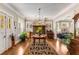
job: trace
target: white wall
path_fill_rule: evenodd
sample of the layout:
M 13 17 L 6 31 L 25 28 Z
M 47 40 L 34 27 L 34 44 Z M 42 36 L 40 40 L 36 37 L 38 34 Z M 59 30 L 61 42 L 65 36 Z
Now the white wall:
M 24 20 L 24 18 L 23 18 L 17 14 L 14 10 L 11 9 L 7 6 L 3 4 L 0 4 L 0 15 L 6 16 L 5 21 L 6 21 L 5 24 L 6 27 L 3 29 L 0 28 L 0 54 L 6 50 L 11 47 L 11 42 L 10 35 L 13 33 L 15 37 L 15 43 L 17 43 L 21 40 L 18 38 L 19 33 L 18 30 L 19 30 L 18 23 L 19 25 L 18 21 L 19 17 L 21 20 Z M 12 18 L 11 19 L 11 29 L 8 29 L 7 27 L 8 17 Z M 15 21 L 15 25 L 14 27 L 14 23 Z M 24 25 L 21 26 L 23 30 L 23 28 L 22 26 Z M 3 37 L 6 36 L 5 38 Z M 16 26 L 16 30 L 15 28 Z M 20 13 L 20 15 L 21 15 L 21 14 Z M 20 21 L 20 20 L 19 19 L 19 21 Z M 22 23 L 23 23 L 24 22 L 22 22 Z
M 74 22 L 72 18 L 73 18 L 75 14 L 79 13 L 79 4 L 77 4 L 72 8 L 71 8 L 65 12 L 54 19 L 54 25 L 53 23 L 54 27 L 54 31 L 56 34 L 56 29 L 57 31 L 56 26 L 56 22 L 62 20 L 71 21 L 70 31 L 73 32 L 74 32 L 74 28 L 73 30 L 74 25 L 73 22 Z

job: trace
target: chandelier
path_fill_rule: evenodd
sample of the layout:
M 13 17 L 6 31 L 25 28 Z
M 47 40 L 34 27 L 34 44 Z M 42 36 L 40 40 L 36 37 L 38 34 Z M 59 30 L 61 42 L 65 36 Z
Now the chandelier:
M 38 19 L 34 21 L 34 25 L 45 25 L 44 21 L 42 20 L 41 19 L 41 15 L 40 11 L 41 13 L 41 8 L 38 8 Z

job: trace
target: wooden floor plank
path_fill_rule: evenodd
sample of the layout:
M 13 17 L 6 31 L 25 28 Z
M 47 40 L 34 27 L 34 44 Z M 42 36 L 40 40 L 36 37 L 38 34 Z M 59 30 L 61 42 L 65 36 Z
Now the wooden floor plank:
M 30 40 L 26 40 L 25 42 L 22 42 L 18 44 L 14 47 L 8 50 L 1 55 L 28 55 L 28 53 L 29 49 L 28 49 L 30 46 L 32 42 L 32 39 L 28 39 Z M 47 39 L 46 41 L 50 46 L 52 48 L 59 54 L 67 54 L 67 47 L 63 44 L 59 41 L 58 42 L 60 42 L 60 45 L 62 46 L 58 46 L 62 49 L 59 50 L 60 52 L 57 51 L 57 45 L 57 40 Z M 66 47 L 64 49 L 64 51 L 63 53 L 62 47 Z

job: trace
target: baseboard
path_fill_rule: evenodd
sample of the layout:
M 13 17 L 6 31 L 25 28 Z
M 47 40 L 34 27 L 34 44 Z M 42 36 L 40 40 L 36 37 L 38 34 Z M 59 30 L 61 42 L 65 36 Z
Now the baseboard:
M 15 44 L 15 45 L 10 47 L 6 50 L 0 54 L 0 55 L 4 55 L 4 53 L 11 49 L 20 43 L 22 41 L 19 41 L 19 42 Z

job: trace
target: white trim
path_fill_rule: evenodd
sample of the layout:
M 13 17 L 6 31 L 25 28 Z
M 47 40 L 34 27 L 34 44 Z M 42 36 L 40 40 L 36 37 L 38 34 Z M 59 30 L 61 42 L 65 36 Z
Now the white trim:
M 64 9 L 56 15 L 52 18 L 55 19 L 59 17 L 64 14 L 70 10 L 75 6 L 78 4 L 75 3 L 68 6 L 68 7 Z
M 0 5 L 1 8 L 0 11 L 3 11 L 5 14 L 13 16 L 17 16 L 23 19 L 24 19 L 23 15 L 21 14 L 19 13 L 21 12 L 18 12 L 8 4 L 3 4 L 5 3 L 1 4 Z

